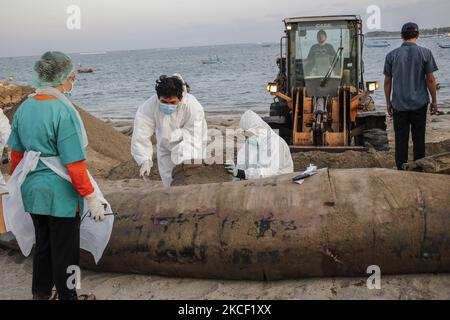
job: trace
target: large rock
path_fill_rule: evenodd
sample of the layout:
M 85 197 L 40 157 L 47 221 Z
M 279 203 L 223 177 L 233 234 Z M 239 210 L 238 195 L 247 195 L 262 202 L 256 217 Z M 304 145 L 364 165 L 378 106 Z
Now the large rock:
M 89 141 L 88 151 L 87 149 L 88 158 L 87 165 L 93 175 L 103 177 L 108 175 L 111 169 L 124 162 L 131 161 L 131 139 L 117 131 L 112 126 L 93 116 L 81 108 L 77 106 L 86 129 Z M 30 94 L 34 92 L 33 88 L 8 83 L 0 82 L 0 103 L 12 108 L 5 113 L 11 121 L 17 109 L 20 105 Z
M 404 165 L 403 168 L 408 171 L 414 171 L 430 173 L 445 174 L 450 174 L 450 152 L 445 152 L 421 159 L 414 162 L 411 162 Z
M 18 106 L 22 101 L 26 99 L 27 96 L 34 92 L 34 89 L 29 87 L 16 85 L 8 82 L 4 82 L 0 81 L 0 107 L 10 107 L 12 108 Z M 6 113 L 9 114 L 11 119 L 11 113 Z

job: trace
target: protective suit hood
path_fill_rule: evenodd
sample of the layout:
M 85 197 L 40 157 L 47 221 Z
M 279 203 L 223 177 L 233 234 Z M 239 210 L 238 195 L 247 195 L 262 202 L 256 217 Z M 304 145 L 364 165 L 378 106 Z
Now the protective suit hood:
M 242 117 L 240 123 L 240 128 L 245 131 L 251 131 L 254 135 L 253 139 L 257 143 L 245 143 L 238 152 L 237 169 L 244 170 L 247 179 L 256 179 L 285 174 L 292 173 L 294 168 L 292 159 L 289 147 L 285 141 L 258 115 L 249 109 Z
M 240 123 L 240 128 L 244 131 L 249 131 L 256 135 L 273 134 L 271 133 L 276 134 L 275 133 L 269 125 L 258 115 L 253 111 L 251 110 L 247 110 L 241 118 Z M 263 132 L 266 131 L 265 133 Z

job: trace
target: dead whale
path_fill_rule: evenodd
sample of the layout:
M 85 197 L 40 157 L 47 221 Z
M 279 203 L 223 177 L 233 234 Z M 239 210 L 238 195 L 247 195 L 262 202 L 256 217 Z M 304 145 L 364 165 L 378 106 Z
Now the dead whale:
M 450 272 L 450 176 L 379 169 L 352 169 L 348 170 L 326 170 L 308 179 L 301 185 L 293 184 L 292 179 L 295 174 L 261 180 L 186 186 L 130 193 L 114 193 L 106 196 L 118 214 L 110 242 L 100 263 L 96 266 L 89 255 L 82 254 L 82 266 L 90 269 L 111 272 L 146 274 L 180 277 L 226 279 L 273 280 L 308 277 L 351 276 L 366 275 L 367 267 L 378 266 L 383 274 L 435 273 Z

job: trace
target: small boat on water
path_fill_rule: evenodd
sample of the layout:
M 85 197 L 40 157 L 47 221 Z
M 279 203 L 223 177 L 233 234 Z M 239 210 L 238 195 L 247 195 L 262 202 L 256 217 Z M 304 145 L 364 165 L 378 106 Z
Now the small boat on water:
M 79 54 L 81 55 L 103 55 L 107 53 L 106 51 L 101 51 L 99 52 L 85 52 Z
M 202 63 L 205 64 L 214 64 L 221 63 L 221 62 L 220 58 L 216 55 L 212 55 L 208 57 L 208 60 L 203 60 Z
M 78 66 L 77 73 L 81 74 L 86 73 L 94 73 L 94 69 L 92 67 L 84 68 L 83 68 L 81 64 Z
M 392 46 L 386 41 L 382 41 L 384 42 L 377 42 L 367 43 L 364 45 L 368 48 L 384 48 Z
M 438 43 L 438 46 L 443 49 L 450 49 L 450 44 L 444 44 Z

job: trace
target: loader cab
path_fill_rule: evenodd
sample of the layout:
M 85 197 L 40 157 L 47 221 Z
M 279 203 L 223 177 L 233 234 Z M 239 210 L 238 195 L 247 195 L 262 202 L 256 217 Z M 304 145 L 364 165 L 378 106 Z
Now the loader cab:
M 294 147 L 310 149 L 321 148 L 363 149 L 372 142 L 364 140 L 364 133 L 372 129 L 380 130 L 382 141 L 387 141 L 386 128 L 386 114 L 374 112 L 375 108 L 371 93 L 378 88 L 378 82 L 364 82 L 364 65 L 362 60 L 363 40 L 361 17 L 356 16 L 324 16 L 320 17 L 308 17 L 290 18 L 285 20 L 285 36 L 281 38 L 278 62 L 279 72 L 277 78 L 266 88 L 275 99 L 270 108 L 270 116 L 264 119 L 273 129 L 278 130 L 281 137 Z M 387 148 L 385 143 L 379 148 Z
M 312 91 L 318 88 L 322 91 L 326 91 L 325 95 L 337 96 L 338 87 L 342 85 L 352 85 L 357 88 L 362 79 L 359 76 L 358 50 L 360 45 L 360 37 L 358 20 L 345 21 L 334 21 L 317 23 L 315 22 L 295 22 L 290 21 L 288 25 L 290 26 L 289 35 L 289 56 L 291 56 L 289 70 L 289 83 L 296 87 L 307 87 L 312 95 L 317 96 Z

